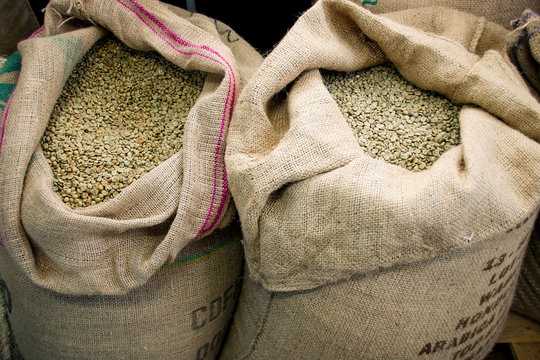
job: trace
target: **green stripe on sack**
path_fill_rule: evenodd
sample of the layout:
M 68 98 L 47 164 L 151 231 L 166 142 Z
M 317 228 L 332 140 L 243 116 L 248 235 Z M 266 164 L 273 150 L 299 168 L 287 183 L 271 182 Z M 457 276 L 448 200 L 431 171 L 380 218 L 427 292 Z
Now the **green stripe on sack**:
M 216 245 L 200 252 L 180 259 L 177 259 L 171 263 L 163 266 L 157 271 L 161 271 L 186 265 L 200 261 L 210 257 L 216 254 L 225 247 L 231 242 L 231 238 L 228 238 Z
M 5 60 L 0 69 L 0 110 L 4 109 L 15 87 L 15 83 L 19 72 L 21 68 L 21 57 L 19 52 L 15 52 L 9 57 Z
M 0 102 L 5 103 L 9 100 L 9 98 L 15 87 L 15 84 L 12 84 L 0 83 Z
M 11 55 L 11 56 L 7 58 L 0 70 L 0 74 L 1 74 L 14 71 L 20 71 L 21 67 L 21 60 L 20 53 L 16 52 Z

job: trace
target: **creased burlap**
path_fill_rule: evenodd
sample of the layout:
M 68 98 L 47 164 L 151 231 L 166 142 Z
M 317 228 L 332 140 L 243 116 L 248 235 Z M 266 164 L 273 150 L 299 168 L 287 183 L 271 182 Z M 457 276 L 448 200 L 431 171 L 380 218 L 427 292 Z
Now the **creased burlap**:
M 499 24 L 509 29 L 511 21 L 520 16 L 523 10 L 530 8 L 536 9 L 536 11 L 540 11 L 540 4 L 535 0 L 483 0 L 479 1 L 461 0 L 353 0 L 357 3 L 376 14 L 398 11 L 407 9 L 431 6 L 441 6 L 450 7 L 458 10 L 487 18 L 488 20 Z
M 308 291 L 271 292 L 255 281 L 245 279 L 232 326 L 220 360 L 316 359 L 325 360 L 339 359 L 394 360 L 423 359 L 471 359 L 482 360 L 491 351 L 505 323 L 515 290 L 520 268 L 528 237 L 527 229 L 521 229 L 514 236 L 521 236 L 520 242 L 510 241 L 508 236 L 500 236 L 464 249 L 447 252 L 433 259 L 405 264 L 353 276 L 347 280 Z M 525 227 L 530 228 L 530 219 Z
M 466 358 L 481 359 L 492 347 L 508 312 L 526 247 L 540 202 L 540 106 L 505 53 L 505 29 L 475 16 L 446 8 L 424 8 L 377 16 L 351 1 L 322 0 L 305 13 L 266 59 L 243 90 L 230 128 L 226 160 L 231 190 L 241 218 L 249 276 L 223 359 L 406 359 L 420 356 L 432 359 Z M 428 170 L 414 173 L 364 154 L 322 80 L 318 68 L 352 72 L 388 61 L 394 64 L 402 76 L 420 88 L 440 93 L 455 103 L 464 104 L 459 116 L 461 144 L 444 153 Z
M 34 37 L 19 43 L 22 66 L 17 84 L 1 118 L 2 136 L 0 147 L 0 234 L 2 243 L 12 260 L 36 285 L 65 294 L 122 294 L 143 284 L 165 263 L 173 261 L 181 249 L 228 223 L 233 213 L 223 159 L 229 121 L 241 86 L 263 59 L 249 44 L 239 37 L 229 38 L 231 29 L 218 21 L 155 1 L 127 0 L 103 0 L 81 1 L 54 0 L 46 7 L 45 24 Z M 52 174 L 39 145 L 53 107 L 69 74 L 86 51 L 109 31 L 133 49 L 156 51 L 173 63 L 187 70 L 195 69 L 208 73 L 203 91 L 187 117 L 182 150 L 136 181 L 111 200 L 95 206 L 74 210 L 67 207 L 52 189 Z M 161 236 L 153 236 L 148 230 L 174 218 L 168 231 Z
M 2 278 L 0 276 L 0 359 L 7 360 L 18 359 L 16 349 L 12 339 L 12 335 L 9 322 L 8 315 L 11 305 L 11 299 L 8 291 Z M 20 68 L 20 56 L 17 51 L 7 58 L 0 58 L 0 117 L 4 109 L 17 81 Z
M 223 340 L 229 328 L 241 284 L 242 256 L 239 228 L 237 224 L 226 229 L 217 229 L 210 235 L 183 249 L 173 263 L 160 268 L 144 285 L 126 294 L 113 296 L 107 295 L 79 296 L 60 294 L 37 286 L 15 266 L 5 252 L 0 252 L 0 261 L 12 266 L 2 266 L 0 275 L 4 280 L 3 295 L 9 294 L 11 305 L 8 313 L 9 323 L 16 344 L 25 360 L 42 359 L 206 359 L 215 359 L 220 351 Z M 168 223 L 149 229 L 156 238 L 167 232 Z

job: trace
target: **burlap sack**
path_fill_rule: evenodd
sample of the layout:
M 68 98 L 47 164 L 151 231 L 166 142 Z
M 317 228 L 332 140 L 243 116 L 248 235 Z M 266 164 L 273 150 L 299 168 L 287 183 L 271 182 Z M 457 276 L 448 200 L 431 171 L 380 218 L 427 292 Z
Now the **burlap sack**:
M 163 266 L 142 286 L 124 295 L 111 296 L 107 295 L 77 296 L 60 294 L 37 286 L 16 266 L 5 252 L 0 252 L 0 261 L 11 265 L 2 265 L 0 276 L 5 280 L 4 295 L 8 294 L 11 300 L 11 306 L 8 311 L 9 324 L 20 353 L 25 360 L 44 359 L 215 359 L 220 349 L 229 326 L 241 284 L 242 255 L 239 229 L 235 226 L 224 230 L 218 229 L 208 236 L 183 249 L 173 263 Z M 166 224 L 147 229 L 156 237 L 163 237 L 169 228 Z
M 427 8 L 377 16 L 348 0 L 321 0 L 305 13 L 266 59 L 243 90 L 230 128 L 226 161 L 232 191 L 242 224 L 250 280 L 246 281 L 222 359 L 482 359 L 495 343 L 511 304 L 522 260 L 540 203 L 540 108 L 503 49 L 506 30 L 475 16 L 450 9 Z M 324 85 L 318 67 L 349 72 L 386 62 L 391 61 L 405 78 L 417 86 L 440 93 L 455 103 L 465 104 L 460 113 L 461 144 L 444 153 L 428 170 L 414 173 L 364 154 L 337 106 Z
M 19 51 L 7 60 L 0 75 L 1 138 L 0 143 L 0 278 L 7 316 L 0 339 L 4 345 L 10 343 L 5 355 L 17 357 L 17 345 L 25 359 L 150 359 L 163 358 L 214 359 L 219 351 L 234 309 L 243 259 L 238 224 L 231 223 L 235 210 L 230 199 L 224 165 L 224 147 L 230 119 L 239 90 L 261 61 L 261 56 L 224 24 L 199 14 L 191 14 L 181 9 L 153 1 L 93 1 L 51 1 L 47 7 L 44 27 L 19 45 Z M 180 67 L 208 72 L 204 89 L 187 119 L 182 150 L 133 183 L 114 199 L 95 206 L 74 210 L 68 208 L 52 190 L 52 175 L 39 145 L 53 106 L 74 66 L 95 42 L 106 35 L 108 30 L 130 47 L 142 50 L 155 50 Z
M 540 4 L 535 0 L 484 0 L 480 1 L 458 0 L 353 0 L 376 14 L 391 12 L 407 9 L 431 6 L 441 6 L 450 7 L 458 10 L 487 18 L 488 20 L 499 24 L 509 29 L 511 21 L 519 17 L 523 11 L 528 8 L 536 9 L 536 11 L 540 11 Z
M 17 349 L 13 341 L 13 337 L 9 323 L 8 314 L 11 309 L 11 298 L 4 282 L 0 275 L 0 359 L 5 360 L 19 359 Z M 1 115 L 16 84 L 20 69 L 21 62 L 19 53 L 15 52 L 9 58 L 0 58 L 0 115 Z
M 0 235 L 2 243 L 12 260 L 36 285 L 64 294 L 85 295 L 99 294 L 118 295 L 143 285 L 163 264 L 174 260 L 181 249 L 229 222 L 233 213 L 223 159 L 228 126 L 240 87 L 263 59 L 247 42 L 237 36 L 230 38 L 231 29 L 218 21 L 155 1 L 106 1 L 54 0 L 47 7 L 44 26 L 36 37 L 19 43 L 22 66 L 16 87 L 6 106 L 2 120 L 2 135 L 0 147 Z M 86 51 L 109 31 L 128 46 L 141 50 L 155 50 L 173 63 L 188 70 L 195 69 L 208 73 L 203 92 L 190 112 L 185 127 L 182 150 L 133 183 L 113 199 L 95 206 L 73 210 L 67 207 L 52 189 L 52 174 L 39 145 L 53 107 L 69 74 Z M 148 230 L 173 218 L 170 229 L 159 238 L 150 234 Z

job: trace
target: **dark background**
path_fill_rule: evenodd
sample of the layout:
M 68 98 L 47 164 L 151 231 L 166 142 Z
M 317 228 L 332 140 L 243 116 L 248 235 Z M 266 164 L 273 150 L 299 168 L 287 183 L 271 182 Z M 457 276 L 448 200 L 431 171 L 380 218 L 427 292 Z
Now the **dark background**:
M 231 28 L 242 37 L 262 54 L 269 52 L 282 38 L 300 15 L 312 5 L 312 0 L 266 1 L 259 0 L 245 1 L 221 1 L 195 0 L 196 12 L 201 13 L 221 21 Z M 29 0 L 39 22 L 43 24 L 43 15 L 41 10 L 47 5 L 48 0 Z M 163 2 L 187 9 L 186 0 L 160 0 Z

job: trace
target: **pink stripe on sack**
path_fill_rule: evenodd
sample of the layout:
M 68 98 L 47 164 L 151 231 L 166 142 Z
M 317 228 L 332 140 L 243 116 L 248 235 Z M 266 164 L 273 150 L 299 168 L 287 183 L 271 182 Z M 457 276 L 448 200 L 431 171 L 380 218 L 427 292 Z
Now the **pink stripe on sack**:
M 235 92 L 236 88 L 236 83 L 234 73 L 229 63 L 217 52 L 207 46 L 201 45 L 196 45 L 188 42 L 180 38 L 170 30 L 135 0 L 128 0 L 134 5 L 152 21 L 156 25 L 178 43 L 185 46 L 198 48 L 206 50 L 216 55 L 226 63 L 228 68 L 227 72 L 232 78 L 233 84 L 233 95 L 231 103 L 231 108 L 229 116 L 229 123 L 231 118 L 234 105 Z M 224 122 L 226 120 L 222 117 L 222 122 L 214 159 L 214 185 L 210 209 L 207 215 L 205 222 L 199 231 L 195 239 L 199 237 L 203 232 L 211 229 L 216 223 L 222 213 L 228 191 L 228 182 L 225 181 L 220 204 L 217 212 L 216 217 L 210 226 L 206 227 L 211 215 L 213 209 L 217 187 L 217 168 L 219 155 L 224 129 Z M 224 117 L 229 99 L 229 93 L 226 100 L 226 106 L 224 112 Z M 225 168 L 223 178 L 226 179 Z
M 36 36 L 44 30 L 44 25 L 38 29 L 28 37 L 28 39 L 32 38 Z
M 196 240 L 206 231 L 211 229 L 217 222 L 222 214 L 228 191 L 228 182 L 226 178 L 225 167 L 223 175 L 224 186 L 220 203 L 214 221 L 207 227 L 209 221 L 214 207 L 217 188 L 217 169 L 219 161 L 219 153 L 222 144 L 224 132 L 225 122 L 229 123 L 231 119 L 236 90 L 236 80 L 230 64 L 217 52 L 207 46 L 196 45 L 183 40 L 171 31 L 162 23 L 150 13 L 141 5 L 135 0 L 128 0 L 140 11 L 177 43 L 184 46 L 197 48 L 206 50 L 216 55 L 226 63 L 226 70 L 233 83 L 233 92 L 228 119 L 226 119 L 227 110 L 229 102 L 231 87 L 230 83 L 223 113 L 219 137 L 217 142 L 214 160 L 214 180 L 212 197 L 209 211 L 205 220 L 196 237 L 192 241 Z M 158 36 L 176 51 L 182 54 L 191 55 L 198 55 L 213 61 L 225 67 L 223 63 L 218 60 L 209 57 L 201 53 L 195 52 L 185 52 L 178 49 L 154 30 L 144 19 L 131 8 L 120 0 L 116 0 L 134 14 Z

